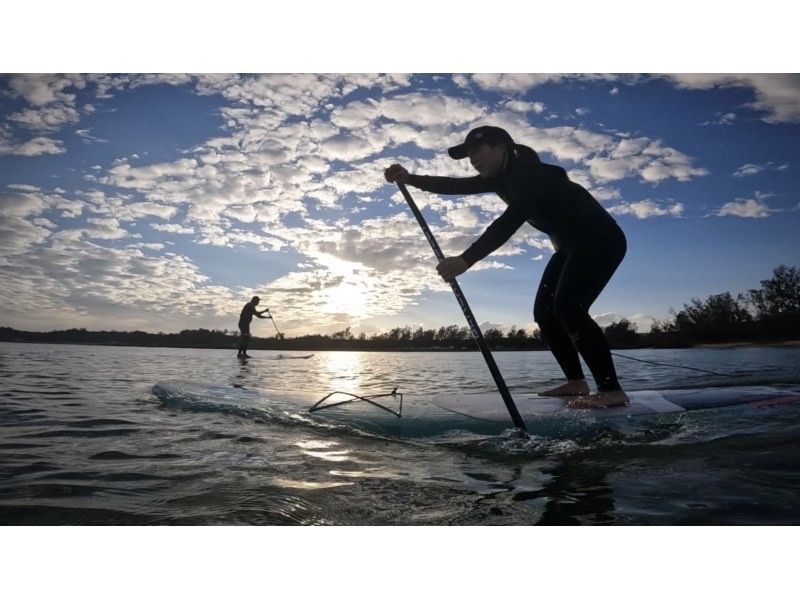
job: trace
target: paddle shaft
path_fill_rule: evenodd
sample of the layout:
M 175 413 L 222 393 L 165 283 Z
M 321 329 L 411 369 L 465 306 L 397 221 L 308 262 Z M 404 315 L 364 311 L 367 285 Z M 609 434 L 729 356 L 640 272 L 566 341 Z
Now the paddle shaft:
M 270 315 L 266 316 L 273 321 L 273 326 L 275 327 L 278 337 L 282 339 L 283 337 L 282 333 L 279 331 L 275 322 L 274 318 L 270 312 L 269 313 L 269 309 L 265 309 L 264 311 L 265 311 Z
M 505 382 L 493 357 L 463 293 L 457 281 L 454 279 L 449 283 L 467 321 L 472 334 L 492 375 L 507 409 L 515 426 L 521 430 L 527 432 L 525 424 L 521 417 Z M 445 257 L 422 215 L 404 184 L 396 183 L 422 229 L 433 251 L 439 262 L 443 261 Z

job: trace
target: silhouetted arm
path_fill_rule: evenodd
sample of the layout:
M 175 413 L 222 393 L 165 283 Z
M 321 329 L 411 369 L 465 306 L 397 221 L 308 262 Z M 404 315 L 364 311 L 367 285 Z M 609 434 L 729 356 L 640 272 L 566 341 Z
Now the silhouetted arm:
M 465 251 L 460 255 L 470 267 L 490 254 L 507 242 L 526 220 L 525 215 L 513 206 L 509 206 L 495 221 L 491 223 L 480 237 Z
M 411 174 L 408 178 L 408 184 L 424 191 L 448 195 L 465 195 L 486 193 L 495 191 L 496 187 L 495 179 L 478 176 L 463 178 L 446 177 L 419 175 Z

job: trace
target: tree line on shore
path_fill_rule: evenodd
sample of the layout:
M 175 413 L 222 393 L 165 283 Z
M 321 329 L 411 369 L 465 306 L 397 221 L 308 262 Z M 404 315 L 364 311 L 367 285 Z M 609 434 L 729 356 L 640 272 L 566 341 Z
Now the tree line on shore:
M 774 269 L 772 278 L 761 281 L 761 287 L 733 296 L 728 292 L 711 295 L 704 299 L 694 298 L 678 312 L 670 310 L 667 320 L 654 322 L 649 332 L 639 333 L 631 322 L 624 318 L 603 328 L 612 348 L 687 347 L 704 343 L 737 342 L 773 342 L 800 339 L 800 268 L 781 265 Z M 462 350 L 476 348 L 467 326 L 451 325 L 433 329 L 398 327 L 387 332 L 370 336 L 353 334 L 349 328 L 329 335 L 318 334 L 281 338 L 253 337 L 250 344 L 251 349 L 296 350 Z M 149 347 L 236 348 L 239 337 L 237 331 L 197 329 L 171 333 L 89 331 L 84 328 L 45 332 L 20 331 L 7 327 L 0 327 L 0 341 L 144 346 Z M 527 350 L 545 349 L 547 345 L 538 330 L 528 331 L 523 328 L 512 327 L 507 333 L 493 328 L 483 332 L 487 342 L 492 349 Z

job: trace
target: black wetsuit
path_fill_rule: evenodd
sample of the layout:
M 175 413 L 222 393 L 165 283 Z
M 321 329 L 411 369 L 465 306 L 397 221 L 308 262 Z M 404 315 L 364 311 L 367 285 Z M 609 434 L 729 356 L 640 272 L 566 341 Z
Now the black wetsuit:
M 240 331 L 243 335 L 250 335 L 250 330 L 249 328 L 253 318 L 256 313 L 256 308 L 252 303 L 248 302 L 243 308 L 241 312 L 238 324 Z
M 588 311 L 624 257 L 626 250 L 625 235 L 611 216 L 586 189 L 568 178 L 562 167 L 542 163 L 535 152 L 526 146 L 516 145 L 503 172 L 495 177 L 458 178 L 410 175 L 408 184 L 433 193 L 466 195 L 493 192 L 504 200 L 508 207 L 461 256 L 471 266 L 503 245 L 526 221 L 539 230 L 549 235 L 556 250 L 545 268 L 534 303 L 534 318 L 568 380 L 584 378 L 577 352 L 583 356 L 601 391 L 620 389 L 606 338 L 601 329 L 589 315 Z
M 238 324 L 241 333 L 239 346 L 237 356 L 245 358 L 249 357 L 247 354 L 247 350 L 250 337 L 250 324 L 254 316 L 261 318 L 266 318 L 266 316 L 260 315 L 264 312 L 258 312 L 255 306 L 252 302 L 248 302 L 243 308 L 240 314 L 240 318 Z

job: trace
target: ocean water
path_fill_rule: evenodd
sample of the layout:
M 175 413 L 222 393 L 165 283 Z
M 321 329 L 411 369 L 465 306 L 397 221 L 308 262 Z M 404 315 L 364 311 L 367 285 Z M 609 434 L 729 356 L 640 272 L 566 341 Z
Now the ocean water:
M 313 525 L 800 524 L 800 404 L 702 411 L 660 417 L 646 424 L 600 426 L 573 436 L 520 438 L 510 431 L 493 436 L 459 435 L 419 439 L 377 436 L 261 414 L 200 410 L 162 404 L 150 391 L 156 381 L 181 379 L 204 383 L 307 393 L 317 398 L 334 389 L 367 394 L 394 389 L 419 397 L 454 391 L 489 391 L 495 388 L 479 353 L 316 352 L 310 359 L 277 359 L 278 352 L 255 351 L 253 360 L 240 364 L 233 351 L 0 343 L 0 523 L 7 525 L 180 525 L 184 524 Z M 739 384 L 800 383 L 800 348 L 755 348 L 618 351 L 621 355 L 738 375 L 732 378 L 616 358 L 623 385 L 630 390 Z M 558 382 L 561 374 L 549 352 L 503 352 L 495 356 L 512 392 L 541 390 Z

